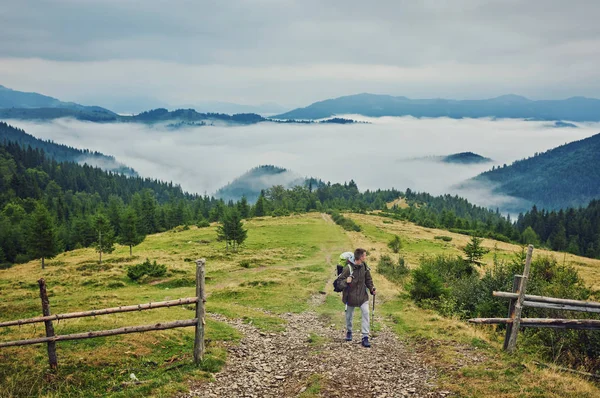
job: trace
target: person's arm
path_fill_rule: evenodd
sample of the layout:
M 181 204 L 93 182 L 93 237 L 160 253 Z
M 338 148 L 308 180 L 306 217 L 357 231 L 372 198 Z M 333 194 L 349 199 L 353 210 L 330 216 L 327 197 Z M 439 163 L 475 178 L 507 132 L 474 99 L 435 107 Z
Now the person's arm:
M 343 270 L 341 274 L 337 277 L 338 282 L 338 286 L 345 290 L 348 285 L 348 278 L 351 278 L 350 273 L 350 271 L 348 265 L 346 265 Z
M 365 283 L 372 295 L 374 295 L 376 290 L 374 285 L 370 271 L 370 270 L 367 266 L 366 270 L 365 279 Z

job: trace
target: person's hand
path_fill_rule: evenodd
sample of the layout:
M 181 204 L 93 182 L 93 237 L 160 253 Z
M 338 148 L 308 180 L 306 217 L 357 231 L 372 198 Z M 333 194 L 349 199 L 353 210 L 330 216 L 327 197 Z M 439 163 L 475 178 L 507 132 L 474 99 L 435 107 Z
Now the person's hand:
M 374 297 L 376 294 L 376 290 L 374 287 L 371 291 L 371 293 Z
M 352 281 L 354 279 L 350 276 L 349 276 L 346 281 L 349 285 Z

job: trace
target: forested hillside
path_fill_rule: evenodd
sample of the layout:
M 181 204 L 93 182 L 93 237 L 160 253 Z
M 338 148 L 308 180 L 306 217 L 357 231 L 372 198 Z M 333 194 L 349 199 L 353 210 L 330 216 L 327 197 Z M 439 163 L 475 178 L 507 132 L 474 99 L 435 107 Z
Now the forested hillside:
M 495 168 L 476 177 L 474 181 L 494 184 L 495 192 L 525 199 L 539 208 L 556 209 L 572 207 L 587 206 L 591 200 L 600 198 L 600 133 L 588 138 L 570 143 L 516 162 L 509 166 Z
M 132 169 L 116 161 L 114 157 L 86 149 L 79 149 L 49 141 L 39 139 L 27 133 L 23 130 L 12 126 L 4 122 L 0 122 L 0 143 L 7 142 L 13 142 L 25 147 L 29 146 L 35 149 L 42 149 L 46 156 L 59 162 L 67 161 L 92 164 L 100 163 L 103 169 L 128 175 L 136 175 L 137 173 Z

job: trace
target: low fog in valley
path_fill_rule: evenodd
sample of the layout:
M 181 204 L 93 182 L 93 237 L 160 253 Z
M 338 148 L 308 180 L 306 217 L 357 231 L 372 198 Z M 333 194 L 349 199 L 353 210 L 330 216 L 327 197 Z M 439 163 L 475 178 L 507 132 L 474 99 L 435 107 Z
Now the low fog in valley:
M 135 169 L 140 175 L 174 182 L 191 192 L 210 194 L 250 169 L 259 165 L 270 164 L 290 169 L 290 179 L 302 176 L 319 178 L 333 183 L 355 180 L 361 190 L 383 188 L 411 189 L 436 194 L 459 194 L 480 205 L 502 207 L 510 199 L 493 196 L 487 188 L 462 190 L 456 185 L 496 165 L 502 165 L 600 132 L 600 124 L 579 124 L 579 128 L 553 128 L 551 122 L 539 122 L 510 119 L 502 120 L 476 119 L 417 119 L 410 117 L 367 118 L 354 115 L 346 115 L 371 124 L 338 125 L 324 124 L 305 125 L 265 123 L 240 127 L 211 126 L 193 127 L 176 130 L 141 124 L 101 124 L 62 119 L 49 123 L 8 121 L 14 125 L 39 138 L 52 140 L 68 145 L 102 152 Z M 493 159 L 492 163 L 465 165 L 448 164 L 422 157 L 446 155 L 468 151 Z

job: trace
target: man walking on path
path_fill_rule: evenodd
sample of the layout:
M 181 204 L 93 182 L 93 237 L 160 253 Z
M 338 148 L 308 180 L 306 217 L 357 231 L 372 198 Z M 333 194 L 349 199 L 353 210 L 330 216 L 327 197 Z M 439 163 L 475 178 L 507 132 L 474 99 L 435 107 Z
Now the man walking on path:
M 347 305 L 346 314 L 346 341 L 352 341 L 352 320 L 355 307 L 360 307 L 362 316 L 361 325 L 362 340 L 361 343 L 364 347 L 370 347 L 369 338 L 370 329 L 369 314 L 369 299 L 367 289 L 373 295 L 375 295 L 375 289 L 371 275 L 370 270 L 365 262 L 366 256 L 366 250 L 359 248 L 354 251 L 354 261 L 349 259 L 343 271 L 339 276 L 337 281 L 338 285 L 343 289 L 342 301 Z

